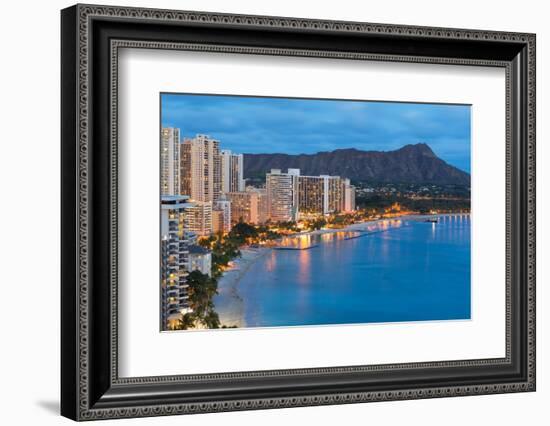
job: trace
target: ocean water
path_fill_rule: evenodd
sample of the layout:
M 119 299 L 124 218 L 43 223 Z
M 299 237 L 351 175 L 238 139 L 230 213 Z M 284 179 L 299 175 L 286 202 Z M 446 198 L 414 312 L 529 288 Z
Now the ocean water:
M 469 319 L 471 310 L 470 253 L 470 219 L 468 215 L 440 216 L 438 223 L 431 223 L 420 220 L 404 219 L 380 222 L 369 226 L 368 232 L 357 238 L 349 238 L 350 234 L 323 235 L 314 247 L 303 250 L 273 250 L 250 266 L 235 288 L 242 305 L 243 323 L 248 327 L 262 327 L 437 320 Z

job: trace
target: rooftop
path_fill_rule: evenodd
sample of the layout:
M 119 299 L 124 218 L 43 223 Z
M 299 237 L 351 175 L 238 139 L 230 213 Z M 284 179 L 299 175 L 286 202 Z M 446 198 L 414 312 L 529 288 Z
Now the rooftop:
M 162 195 L 161 198 L 161 203 L 164 204 L 175 204 L 183 202 L 185 202 L 189 199 L 189 195 Z
M 211 253 L 205 248 L 201 246 L 195 244 L 188 247 L 190 248 L 188 249 L 190 254 L 207 254 Z

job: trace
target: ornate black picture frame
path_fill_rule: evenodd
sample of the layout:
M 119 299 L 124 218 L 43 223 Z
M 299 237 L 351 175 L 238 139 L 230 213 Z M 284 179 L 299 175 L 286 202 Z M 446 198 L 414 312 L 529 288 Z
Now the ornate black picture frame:
M 76 5 L 61 12 L 62 84 L 61 156 L 62 226 L 62 272 L 61 295 L 62 339 L 61 414 L 75 420 L 86 420 L 377 401 L 528 391 L 535 391 L 535 38 L 534 34 L 252 16 L 85 5 Z M 323 368 L 177 376 L 122 378 L 118 377 L 117 336 L 117 199 L 117 52 L 120 47 L 209 51 L 282 56 L 294 56 L 503 67 L 506 71 L 506 162 L 506 309 L 506 354 L 505 358 L 421 363 L 349 366 L 327 366 Z

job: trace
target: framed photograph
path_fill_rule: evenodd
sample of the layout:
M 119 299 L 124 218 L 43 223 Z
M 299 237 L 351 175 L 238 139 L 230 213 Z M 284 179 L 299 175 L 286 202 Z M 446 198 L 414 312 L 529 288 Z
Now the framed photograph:
M 77 5 L 61 11 L 62 83 L 62 370 L 61 413 L 74 421 L 528 391 L 535 391 L 535 34 L 115 7 Z

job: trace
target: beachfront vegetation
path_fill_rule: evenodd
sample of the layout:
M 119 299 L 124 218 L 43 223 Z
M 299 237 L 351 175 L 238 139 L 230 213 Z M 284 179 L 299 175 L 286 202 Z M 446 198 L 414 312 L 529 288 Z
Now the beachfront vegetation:
M 273 225 L 277 230 L 285 234 L 299 232 L 300 230 L 297 223 L 294 221 L 281 221 Z
M 229 267 L 229 263 L 235 258 L 241 256 L 240 247 L 248 245 L 259 244 L 266 241 L 270 241 L 278 239 L 281 235 L 265 225 L 254 225 L 240 221 L 232 227 L 231 231 L 225 234 L 221 233 L 214 234 L 199 241 L 200 245 L 210 250 L 212 254 L 212 276 L 216 278 L 220 277 L 225 270 Z
M 307 221 L 306 220 L 304 224 L 306 229 L 312 231 L 319 230 L 323 228 L 327 225 L 327 220 L 323 217 L 319 217 L 321 218 L 316 218 L 312 220 Z
M 189 273 L 186 280 L 188 288 L 189 305 L 193 312 L 184 314 L 182 318 L 176 326 L 176 329 L 183 330 L 194 328 L 209 328 L 211 329 L 220 328 L 220 323 L 218 314 L 214 311 L 214 305 L 212 299 L 217 292 L 217 280 L 213 278 L 196 270 Z

